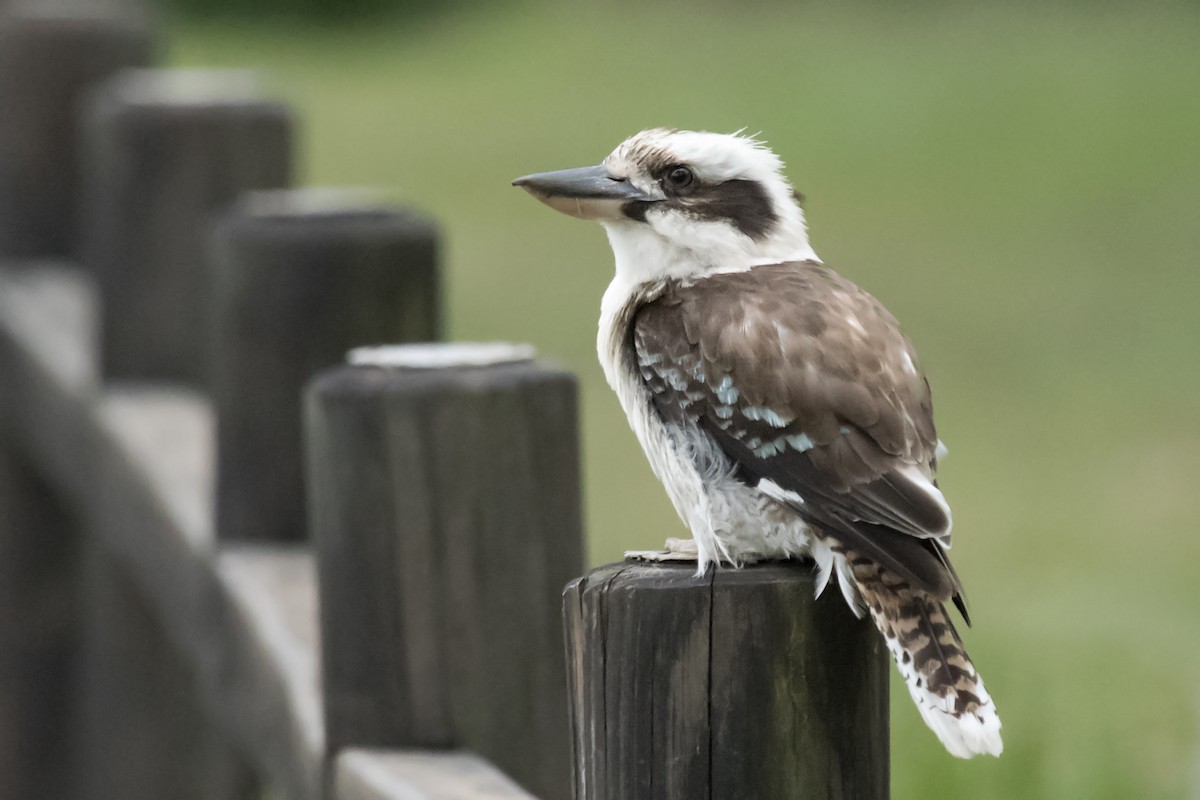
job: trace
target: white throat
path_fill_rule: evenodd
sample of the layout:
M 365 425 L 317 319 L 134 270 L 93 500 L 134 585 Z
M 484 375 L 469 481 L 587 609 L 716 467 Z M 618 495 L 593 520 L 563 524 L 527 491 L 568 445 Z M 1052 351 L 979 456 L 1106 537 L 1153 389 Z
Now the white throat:
M 771 235 L 761 241 L 754 241 L 729 223 L 697 221 L 680 214 L 649 213 L 646 222 L 624 221 L 607 221 L 603 222 L 615 259 L 616 274 L 614 282 L 631 287 L 666 279 L 691 279 L 719 273 L 745 271 L 755 266 L 791 261 L 819 260 L 808 242 L 803 213 L 797 206 L 791 206 L 780 220 Z

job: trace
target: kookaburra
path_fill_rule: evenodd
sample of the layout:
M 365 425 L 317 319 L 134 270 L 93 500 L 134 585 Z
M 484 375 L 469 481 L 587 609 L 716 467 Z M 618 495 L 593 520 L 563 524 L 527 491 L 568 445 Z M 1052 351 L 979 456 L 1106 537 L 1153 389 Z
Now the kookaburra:
M 1000 719 L 944 607 L 952 600 L 969 623 L 959 579 L 948 560 L 952 513 L 935 479 L 940 445 L 933 422 L 930 390 L 910 341 L 879 301 L 820 262 L 809 243 L 804 212 L 778 157 L 759 141 L 741 136 L 653 128 L 628 138 L 598 166 L 531 175 L 514 181 L 541 201 L 569 215 L 602 222 L 615 255 L 616 273 L 602 300 L 598 350 L 604 372 L 677 512 L 692 533 L 700 571 L 713 562 L 739 565 L 761 559 L 812 557 L 818 568 L 818 595 L 834 576 L 854 613 L 868 613 L 883 636 L 925 721 L 954 756 L 1001 753 Z

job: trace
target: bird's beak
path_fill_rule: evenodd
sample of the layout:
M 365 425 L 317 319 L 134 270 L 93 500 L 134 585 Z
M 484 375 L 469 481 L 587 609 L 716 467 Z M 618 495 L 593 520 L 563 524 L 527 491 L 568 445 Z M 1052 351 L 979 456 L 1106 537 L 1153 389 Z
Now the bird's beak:
M 513 181 L 513 185 L 523 188 L 539 200 L 562 213 L 582 219 L 609 220 L 624 219 L 623 210 L 629 203 L 650 202 L 659 199 L 646 194 L 635 187 L 626 179 L 612 176 L 604 166 L 594 166 L 527 175 Z

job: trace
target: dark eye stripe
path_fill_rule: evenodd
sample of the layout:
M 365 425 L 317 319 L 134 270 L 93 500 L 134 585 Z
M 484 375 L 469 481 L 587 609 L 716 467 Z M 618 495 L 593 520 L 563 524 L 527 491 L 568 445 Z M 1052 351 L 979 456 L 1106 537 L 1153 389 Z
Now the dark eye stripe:
M 716 184 L 695 183 L 689 197 L 668 202 L 706 221 L 729 220 L 741 233 L 757 241 L 766 238 L 779 221 L 770 199 L 762 185 L 756 181 L 735 179 Z

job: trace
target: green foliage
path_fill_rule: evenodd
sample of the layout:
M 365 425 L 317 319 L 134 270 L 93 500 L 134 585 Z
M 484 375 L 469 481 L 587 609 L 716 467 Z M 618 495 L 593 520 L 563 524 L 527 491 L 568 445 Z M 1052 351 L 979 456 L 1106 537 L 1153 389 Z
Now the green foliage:
M 897 684 L 893 699 L 895 798 L 1183 798 L 1199 757 L 1200 609 L 1195 590 L 1200 551 L 1193 486 L 1200 475 L 1200 374 L 1197 370 L 1200 210 L 1200 11 L 1193 4 L 1047 5 L 820 3 L 733 8 L 566 2 L 461 14 L 355 31 L 184 28 L 173 55 L 182 64 L 263 65 L 304 113 L 307 175 L 314 184 L 393 184 L 403 199 L 436 213 L 447 231 L 449 332 L 456 338 L 529 341 L 582 375 L 591 553 L 598 563 L 681 533 L 595 363 L 593 339 L 600 295 L 611 273 L 611 256 L 599 228 L 554 214 L 508 185 L 521 173 L 598 162 L 623 136 L 652 125 L 764 131 L 807 199 L 814 246 L 826 261 L 876 294 L 905 323 L 931 376 L 941 434 L 950 448 L 941 479 L 955 510 L 955 560 L 969 590 L 977 627 L 965 636 L 1004 718 L 1007 750 L 1000 760 L 956 761 L 941 751 Z

